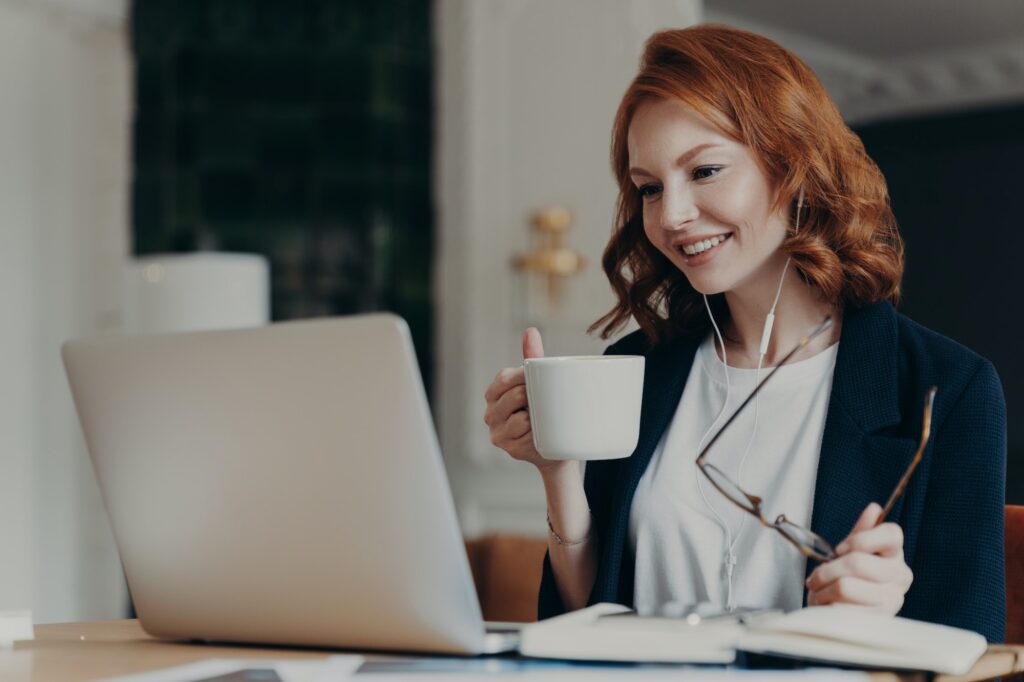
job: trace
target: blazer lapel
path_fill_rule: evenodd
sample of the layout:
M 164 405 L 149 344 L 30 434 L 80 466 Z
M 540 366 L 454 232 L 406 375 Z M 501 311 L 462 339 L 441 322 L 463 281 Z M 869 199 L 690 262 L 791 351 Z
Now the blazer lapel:
M 618 474 L 621 483 L 615 486 L 610 508 L 610 520 L 602 545 L 598 576 L 591 599 L 592 604 L 602 600 L 632 604 L 632 557 L 626 545 L 632 501 L 638 484 L 650 461 L 654 451 L 677 408 L 699 344 L 700 339 L 681 339 L 656 349 L 646 356 L 639 441 L 636 449 L 629 458 L 622 460 Z M 627 570 L 624 582 L 622 569 L 625 564 Z
M 846 537 L 866 506 L 873 501 L 884 505 L 915 452 L 917 443 L 914 438 L 901 437 L 893 427 L 902 423 L 898 376 L 898 330 L 896 313 L 887 301 L 858 309 L 848 308 L 844 317 L 822 443 L 813 503 L 812 529 L 835 546 Z M 900 519 L 903 498 L 895 504 L 889 519 Z M 807 574 L 814 568 L 813 562 L 808 562 Z

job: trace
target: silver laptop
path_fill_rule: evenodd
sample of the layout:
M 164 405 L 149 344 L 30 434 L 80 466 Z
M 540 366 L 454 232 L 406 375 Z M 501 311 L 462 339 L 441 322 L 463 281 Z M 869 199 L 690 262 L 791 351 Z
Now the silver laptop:
M 390 314 L 375 315 L 276 324 L 264 328 L 73 341 L 64 345 L 63 356 L 75 402 L 141 625 L 150 634 L 163 638 L 468 654 L 514 649 L 517 636 L 507 627 L 486 631 L 406 322 Z

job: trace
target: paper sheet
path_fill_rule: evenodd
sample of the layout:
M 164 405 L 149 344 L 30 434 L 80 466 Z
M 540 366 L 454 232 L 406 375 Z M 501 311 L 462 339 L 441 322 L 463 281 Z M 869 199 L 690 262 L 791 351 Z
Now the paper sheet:
M 734 680 L 741 682 L 786 682 L 792 680 L 822 682 L 866 682 L 869 678 L 865 672 L 819 669 L 760 671 L 754 670 L 690 668 L 676 666 L 659 669 L 642 669 L 626 666 L 618 666 L 602 669 L 589 666 L 584 669 L 568 669 L 561 667 L 522 670 L 515 672 L 478 672 L 456 673 L 448 671 L 443 673 L 433 672 L 358 673 L 352 678 L 356 682 L 407 682 L 412 679 L 439 680 L 455 680 L 459 682 L 493 682 L 497 679 L 519 679 L 531 682 L 561 682 L 572 680 L 605 682 L 638 680 L 642 682 L 726 682 Z
M 148 672 L 108 678 L 99 682 L 279 682 L 336 682 L 350 679 L 352 674 L 363 663 L 363 657 L 356 655 L 340 655 L 317 660 L 249 659 L 209 659 L 188 664 Z M 265 674 L 269 669 L 277 675 Z
M 368 663 L 360 672 L 363 659 L 359 656 L 336 656 L 321 660 L 212 659 L 160 670 L 107 679 L 102 682 L 277 682 L 259 671 L 273 670 L 282 682 L 400 682 L 412 679 L 443 680 L 454 679 L 460 682 L 493 682 L 497 678 L 512 678 L 540 682 L 574 680 L 664 682 L 785 682 L 789 680 L 824 682 L 866 682 L 868 675 L 862 672 L 827 669 L 783 670 L 750 670 L 698 668 L 675 666 L 602 666 L 496 658 L 410 658 Z
M 0 611 L 0 647 L 11 647 L 15 641 L 34 640 L 34 634 L 31 611 L 24 610 L 20 611 Z

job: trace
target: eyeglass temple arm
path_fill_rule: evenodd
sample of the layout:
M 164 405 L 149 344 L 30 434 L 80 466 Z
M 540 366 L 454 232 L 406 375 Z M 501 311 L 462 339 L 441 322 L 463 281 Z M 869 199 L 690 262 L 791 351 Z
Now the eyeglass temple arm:
M 932 410 L 937 390 L 937 386 L 932 386 L 926 393 L 921 437 L 918 448 L 910 464 L 896 487 L 890 496 L 880 516 L 875 525 L 878 526 L 884 522 L 898 498 L 902 495 L 911 477 L 922 458 L 924 450 L 930 435 Z
M 758 392 L 787 361 L 814 338 L 830 327 L 832 323 L 831 316 L 826 316 L 817 328 L 801 339 L 798 343 L 754 389 L 704 447 L 700 452 L 696 460 L 698 466 L 702 461 L 705 455 L 720 436 L 742 411 Z

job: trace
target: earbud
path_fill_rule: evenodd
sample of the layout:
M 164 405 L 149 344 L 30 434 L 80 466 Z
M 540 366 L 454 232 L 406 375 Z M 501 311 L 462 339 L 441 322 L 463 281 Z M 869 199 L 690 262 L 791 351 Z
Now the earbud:
M 768 313 L 765 322 L 759 350 L 759 355 L 764 356 L 767 352 L 775 317 L 773 307 L 772 311 Z
M 774 313 L 781 293 L 781 290 L 790 260 L 788 257 L 782 275 L 780 279 L 777 292 L 776 297 L 770 310 L 766 317 L 759 348 L 759 355 L 763 358 L 767 354 L 775 317 Z M 797 210 L 794 232 L 798 231 L 799 227 L 804 198 L 804 191 L 801 187 L 798 197 Z
M 794 231 L 794 233 L 799 230 L 800 220 L 803 206 L 804 198 L 804 191 L 802 187 L 799 192 Z

